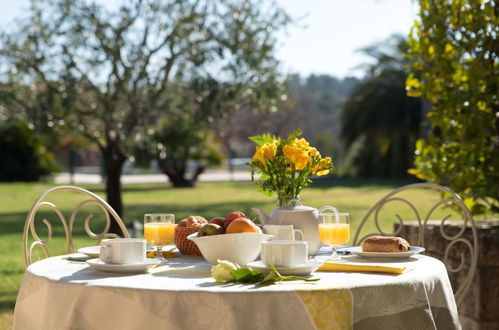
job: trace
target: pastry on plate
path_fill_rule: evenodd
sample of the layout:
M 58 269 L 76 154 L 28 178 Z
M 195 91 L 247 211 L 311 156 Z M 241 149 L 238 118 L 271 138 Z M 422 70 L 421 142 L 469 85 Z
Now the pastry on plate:
M 364 240 L 362 244 L 362 248 L 363 252 L 408 252 L 410 247 L 409 243 L 404 239 L 400 237 L 380 236 L 371 236 Z

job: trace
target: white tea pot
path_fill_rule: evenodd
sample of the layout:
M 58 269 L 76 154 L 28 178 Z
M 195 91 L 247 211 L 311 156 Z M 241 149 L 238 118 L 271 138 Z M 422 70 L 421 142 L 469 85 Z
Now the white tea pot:
M 301 229 L 304 235 L 304 239 L 308 244 L 308 255 L 313 255 L 320 249 L 320 244 L 318 232 L 319 218 L 319 214 L 326 210 L 331 210 L 337 213 L 336 208 L 329 206 L 325 206 L 319 209 L 301 205 L 291 206 L 276 208 L 273 209 L 268 217 L 260 208 L 251 208 L 257 213 L 261 223 L 264 225 L 268 224 L 281 225 L 293 225 L 294 228 Z

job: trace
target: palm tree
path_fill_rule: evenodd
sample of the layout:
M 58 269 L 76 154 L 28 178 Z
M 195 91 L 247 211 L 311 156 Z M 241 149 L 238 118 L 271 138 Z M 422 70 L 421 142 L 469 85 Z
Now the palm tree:
M 409 176 L 407 172 L 413 162 L 415 143 L 419 136 L 422 119 L 420 99 L 406 97 L 405 86 L 406 77 L 404 53 L 407 48 L 407 42 L 403 37 L 393 36 L 382 44 L 371 46 L 361 50 L 375 61 L 365 65 L 367 76 L 357 87 L 348 101 L 344 105 L 341 115 L 341 137 L 349 150 L 351 161 L 350 167 L 355 175 L 394 178 L 403 178 Z

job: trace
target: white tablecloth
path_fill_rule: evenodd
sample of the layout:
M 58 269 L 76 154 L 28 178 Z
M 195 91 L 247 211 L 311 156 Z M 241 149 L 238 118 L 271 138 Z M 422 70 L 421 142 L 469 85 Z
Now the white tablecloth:
M 67 261 L 62 257 L 49 258 L 30 265 L 27 270 L 17 299 L 14 317 L 14 329 L 236 329 L 302 329 L 325 328 L 388 329 L 460 329 L 457 311 L 452 291 L 444 265 L 439 260 L 419 255 L 410 262 L 413 270 L 402 275 L 362 273 L 317 272 L 313 275 L 321 280 L 313 283 L 295 282 L 285 282 L 263 287 L 239 284 L 217 284 L 209 276 L 210 265 L 197 257 L 179 257 L 172 259 L 171 270 L 156 274 L 118 275 L 99 273 L 92 270 L 84 263 Z

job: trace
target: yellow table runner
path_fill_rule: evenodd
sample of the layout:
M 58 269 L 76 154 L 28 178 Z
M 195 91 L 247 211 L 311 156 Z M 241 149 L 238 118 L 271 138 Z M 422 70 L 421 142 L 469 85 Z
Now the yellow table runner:
M 353 324 L 353 297 L 351 291 L 346 288 L 334 288 L 336 289 L 320 290 L 296 291 L 298 295 L 308 312 L 316 328 L 321 329 L 351 329 Z

